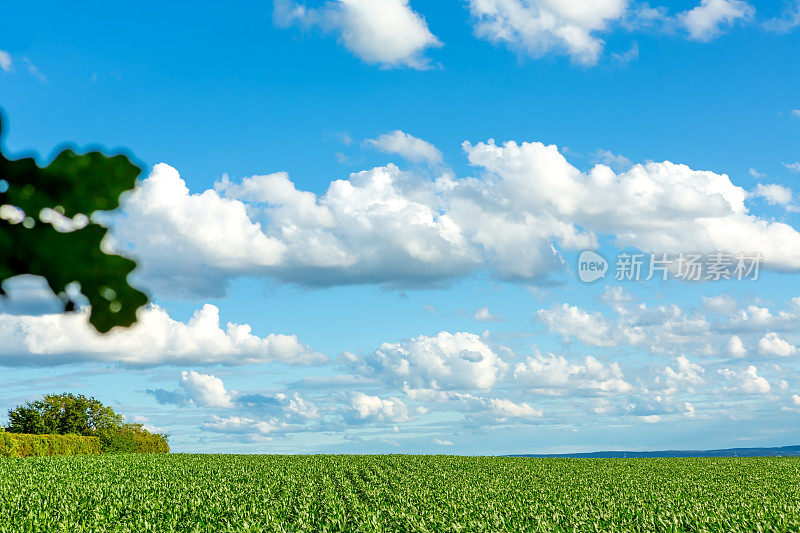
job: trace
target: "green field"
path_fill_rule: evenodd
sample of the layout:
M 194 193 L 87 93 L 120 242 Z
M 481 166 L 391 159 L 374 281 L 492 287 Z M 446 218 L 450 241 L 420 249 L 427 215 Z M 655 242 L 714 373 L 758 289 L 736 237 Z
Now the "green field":
M 229 455 L 120 455 L 116 456 L 50 457 L 0 460 L 0 531 L 513 531 L 800 531 L 800 458 L 653 459 L 540 459 L 431 456 L 260 456 Z

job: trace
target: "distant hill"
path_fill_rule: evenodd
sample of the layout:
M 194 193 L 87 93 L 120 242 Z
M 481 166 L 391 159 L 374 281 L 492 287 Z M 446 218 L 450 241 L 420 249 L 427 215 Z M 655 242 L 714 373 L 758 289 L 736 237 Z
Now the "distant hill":
M 800 445 L 792 446 L 755 448 L 736 448 L 705 450 L 675 450 L 653 451 L 605 451 L 578 453 L 550 454 L 514 454 L 509 457 L 536 457 L 540 458 L 557 457 L 582 458 L 636 458 L 659 457 L 663 458 L 676 457 L 755 457 L 800 456 Z

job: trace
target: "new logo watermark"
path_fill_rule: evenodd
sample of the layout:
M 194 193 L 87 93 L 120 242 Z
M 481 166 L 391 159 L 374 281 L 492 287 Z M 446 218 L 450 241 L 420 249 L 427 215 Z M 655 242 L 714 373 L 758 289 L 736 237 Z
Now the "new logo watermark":
M 579 279 L 585 283 L 590 283 L 604 277 L 608 269 L 608 263 L 604 257 L 593 251 L 588 250 L 581 253 L 578 260 L 578 271 Z
M 618 281 L 648 281 L 655 278 L 665 281 L 671 279 L 688 281 L 757 280 L 759 276 L 760 264 L 764 257 L 759 253 L 743 253 L 733 254 L 721 252 L 706 253 L 689 253 L 670 254 L 664 253 L 621 253 L 617 255 L 614 270 L 614 279 Z M 578 259 L 578 278 L 585 283 L 590 283 L 605 277 L 610 265 L 602 255 L 587 249 L 581 253 Z

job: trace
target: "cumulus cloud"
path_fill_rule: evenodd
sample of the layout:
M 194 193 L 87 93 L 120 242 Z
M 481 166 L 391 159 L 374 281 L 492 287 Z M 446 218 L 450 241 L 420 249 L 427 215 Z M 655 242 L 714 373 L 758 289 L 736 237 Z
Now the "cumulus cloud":
M 501 146 L 492 142 L 463 145 L 470 163 L 478 169 L 478 177 L 458 179 L 448 173 L 432 181 L 391 164 L 352 174 L 348 179 L 334 180 L 322 196 L 297 189 L 286 173 L 255 176 L 235 182 L 224 176 L 213 189 L 192 195 L 174 168 L 161 164 L 123 202 L 123 215 L 113 221 L 114 247 L 139 259 L 141 282 L 153 289 L 199 296 L 222 296 L 228 281 L 238 276 L 256 276 L 309 286 L 371 283 L 407 287 L 436 284 L 483 270 L 500 279 L 540 282 L 565 269 L 560 250 L 596 248 L 599 236 L 609 235 L 619 247 L 634 247 L 646 252 L 761 253 L 761 267 L 785 271 L 800 271 L 800 234 L 793 226 L 752 216 L 746 204 L 747 192 L 731 182 L 727 175 L 693 169 L 669 162 L 638 164 L 619 174 L 601 163 L 585 173 L 570 164 L 554 145 L 509 142 Z
M 357 360 L 364 374 L 378 377 L 392 384 L 417 389 L 450 390 L 489 390 L 500 380 L 507 367 L 501 356 L 478 335 L 460 332 L 456 333 L 441 332 L 435 336 L 420 336 L 401 343 L 383 343 L 377 351 Z
M 676 370 L 671 367 L 666 367 L 664 373 L 666 383 L 669 389 L 676 391 L 682 388 L 686 388 L 690 392 L 694 392 L 694 386 L 703 384 L 705 381 L 703 377 L 705 370 L 701 365 L 690 362 L 686 356 L 682 355 L 676 359 Z
M 751 365 L 745 370 L 736 371 L 726 368 L 718 370 L 719 373 L 730 381 L 732 385 L 729 390 L 750 394 L 763 394 L 768 393 L 771 389 L 769 382 L 763 377 L 758 375 L 756 366 Z
M 321 418 L 320 409 L 313 401 L 303 398 L 296 391 L 290 394 L 278 393 L 273 395 L 256 393 L 241 393 L 227 389 L 223 380 L 213 375 L 200 373 L 195 371 L 183 371 L 179 382 L 180 388 L 170 391 L 163 389 L 147 389 L 146 393 L 152 395 L 158 403 L 182 406 L 195 406 L 201 408 L 236 410 L 267 417 L 273 422 L 280 421 L 283 428 L 294 423 L 296 432 L 306 427 L 307 422 Z M 257 429 L 251 433 L 260 433 Z
M 744 357 L 747 353 L 746 349 L 741 338 L 737 335 L 732 335 L 729 340 L 727 346 L 727 350 L 730 356 L 736 358 L 740 358 Z
M 191 194 L 176 170 L 165 164 L 156 164 L 148 177 L 138 186 L 133 194 L 126 195 L 123 200 L 124 216 L 113 222 L 115 241 L 123 244 L 135 243 L 136 247 L 132 252 L 144 259 L 145 275 L 159 280 L 160 285 L 176 287 L 190 293 L 201 292 L 216 296 L 224 295 L 224 283 L 220 286 L 217 279 L 221 271 L 229 275 L 240 275 L 280 263 L 286 246 L 276 238 L 265 235 L 259 224 L 250 220 L 244 204 L 236 200 L 222 197 L 212 189 L 199 194 Z
M 129 365 L 144 366 L 187 364 L 242 364 L 276 362 L 291 364 L 308 364 L 325 361 L 325 356 L 300 343 L 296 336 L 271 334 L 265 337 L 253 336 L 250 325 L 229 323 L 224 329 L 220 324 L 219 309 L 212 305 L 204 305 L 185 323 L 173 320 L 165 310 L 154 304 L 140 311 L 138 324 L 128 329 L 116 329 L 105 335 L 97 334 L 88 324 L 88 312 L 32 316 L 0 314 L 0 337 L 4 341 L 0 346 L 0 364 L 11 366 L 30 366 L 64 364 L 82 361 L 116 362 Z
M 366 139 L 366 144 L 386 153 L 399 155 L 404 158 L 413 162 L 424 162 L 433 165 L 441 164 L 443 159 L 441 153 L 433 144 L 413 136 L 400 130 L 396 130 L 392 132 L 384 134 L 374 139 Z
M 607 150 L 600 149 L 595 152 L 593 161 L 596 163 L 601 163 L 613 169 L 618 172 L 623 172 L 633 166 L 633 162 L 625 156 L 619 154 L 615 154 Z
M 246 437 L 249 440 L 271 440 L 274 434 L 285 432 L 291 428 L 290 424 L 283 423 L 276 419 L 263 420 L 247 417 L 234 416 L 228 417 L 221 417 L 217 415 L 212 415 L 209 420 L 203 423 L 202 428 L 206 431 L 242 437 Z
M 351 411 L 349 418 L 351 421 L 356 420 L 360 422 L 368 421 L 375 422 L 398 422 L 407 421 L 409 418 L 407 407 L 403 401 L 397 398 L 383 399 L 377 396 L 372 396 L 359 392 L 353 392 L 350 396 L 349 406 Z
M 473 319 L 479 322 L 499 322 L 505 320 L 505 317 L 501 314 L 492 314 L 488 307 L 484 306 L 475 311 L 473 315 Z
M 747 21 L 753 17 L 755 9 L 743 0 L 701 0 L 700 4 L 692 9 L 683 13 L 677 17 L 688 32 L 691 39 L 703 41 L 708 41 L 716 37 L 722 32 L 724 27 L 729 26 L 738 21 Z
M 64 302 L 54 294 L 44 278 L 30 275 L 20 275 L 3 281 L 2 286 L 5 296 L 0 297 L 0 314 L 17 315 L 32 315 L 53 314 L 62 312 L 64 308 Z M 82 297 L 76 287 L 70 287 L 69 296 L 80 303 Z
M 591 313 L 577 307 L 565 303 L 560 306 L 537 311 L 536 316 L 551 332 L 559 333 L 566 339 L 574 337 L 585 344 L 595 346 L 613 346 L 617 344 L 618 340 L 611 327 L 602 314 L 598 312 Z
M 733 314 L 729 322 L 718 325 L 721 331 L 735 331 L 740 333 L 771 330 L 782 330 L 800 326 L 800 298 L 793 298 L 788 302 L 789 308 L 780 310 L 775 313 L 767 307 L 760 307 L 756 305 L 749 305 Z
M 412 9 L 408 0 L 331 0 L 318 8 L 310 8 L 293 0 L 275 0 L 273 16 L 276 26 L 287 27 L 295 25 L 306 28 L 315 27 L 337 34 L 341 43 L 350 51 L 368 64 L 376 64 L 384 68 L 404 66 L 419 69 L 429 68 L 430 60 L 424 55 L 427 49 L 441 46 L 441 42 L 431 33 L 423 17 Z
M 562 1 L 556 0 L 470 0 L 469 5 L 476 35 L 495 43 L 502 43 L 519 52 L 535 57 L 540 57 L 551 52 L 568 54 L 575 62 L 587 65 L 596 63 L 605 43 L 595 34 L 606 29 L 610 22 L 620 19 L 625 12 L 627 0 Z
M 590 356 L 582 360 L 570 361 L 563 356 L 552 354 L 540 354 L 527 357 L 525 361 L 516 365 L 513 371 L 513 377 L 516 383 L 528 390 L 544 394 L 559 395 L 574 393 L 606 394 L 623 393 L 632 390 L 632 385 L 626 382 L 621 369 L 618 363 L 605 364 Z
M 516 403 L 506 399 L 490 399 L 488 403 L 491 410 L 494 413 L 501 419 L 516 418 L 539 418 L 543 416 L 543 411 L 535 408 L 526 403 Z
M 452 446 L 454 445 L 452 441 L 440 439 L 437 438 L 433 440 L 433 443 L 440 446 Z
M 288 416 L 311 420 L 320 418 L 321 414 L 317 405 L 312 402 L 301 397 L 296 392 L 291 395 L 280 393 L 275 397 L 284 404 L 284 408 Z
M 588 310 L 567 303 L 538 311 L 534 317 L 547 326 L 549 331 L 562 337 L 565 342 L 577 341 L 587 346 L 605 348 L 627 346 L 648 350 L 651 354 L 678 357 L 684 354 L 695 354 L 703 356 L 719 356 L 741 359 L 750 353 L 771 354 L 776 355 L 791 352 L 791 347 L 777 341 L 778 335 L 784 332 L 792 334 L 800 327 L 800 297 L 791 298 L 772 309 L 751 304 L 740 307 L 738 302 L 726 295 L 702 298 L 702 307 L 682 309 L 676 305 L 650 307 L 645 303 L 630 300 L 613 291 L 607 291 L 599 300 L 612 306 L 613 313 Z M 713 314 L 706 316 L 705 312 L 710 310 Z M 760 349 L 756 349 L 761 338 Z
M 212 375 L 203 374 L 193 371 L 183 371 L 181 377 L 181 385 L 186 391 L 191 401 L 195 404 L 202 407 L 212 407 L 229 408 L 233 407 L 232 395 L 226 390 L 222 380 Z
M 169 292 L 181 287 L 186 293 L 220 296 L 230 278 L 245 275 L 265 275 L 306 285 L 326 285 L 356 283 L 393 283 L 412 285 L 468 274 L 480 263 L 480 257 L 448 214 L 441 214 L 432 184 L 417 185 L 414 177 L 392 165 L 354 174 L 347 180 L 333 181 L 324 197 L 296 189 L 285 173 L 251 177 L 236 184 L 224 177 L 213 190 L 191 195 L 174 169 L 158 164 L 148 178 L 124 202 L 124 216 L 114 223 L 114 234 L 117 244 L 140 258 L 141 276 L 149 284 Z
M 586 175 L 567 162 L 554 146 L 546 146 L 540 143 L 507 143 L 501 147 L 489 142 L 465 146 L 470 162 L 482 167 L 498 181 L 498 189 L 517 192 L 517 209 L 547 213 L 559 220 L 593 231 L 583 238 L 593 242 L 596 233 L 616 235 L 618 245 L 635 247 L 644 250 L 677 253 L 686 250 L 709 251 L 729 251 L 760 250 L 772 267 L 789 270 L 800 268 L 800 255 L 783 247 L 800 245 L 800 234 L 790 225 L 765 221 L 749 214 L 745 203 L 746 191 L 732 184 L 727 175 L 695 170 L 669 162 L 638 164 L 626 172 L 616 174 L 608 167 L 598 164 Z M 572 235 L 581 235 L 573 225 Z
M 748 194 L 752 197 L 759 197 L 764 199 L 769 205 L 779 205 L 784 207 L 793 208 L 792 210 L 796 210 L 797 208 L 791 205 L 793 197 L 793 193 L 791 189 L 777 184 L 763 184 L 759 183 L 755 189 Z
M 735 299 L 728 295 L 720 295 L 718 296 L 702 297 L 704 307 L 712 312 L 724 314 L 731 314 L 737 309 L 737 303 Z
M 758 350 L 761 355 L 773 355 L 781 357 L 787 357 L 797 353 L 797 347 L 784 340 L 775 332 L 770 332 L 758 341 Z

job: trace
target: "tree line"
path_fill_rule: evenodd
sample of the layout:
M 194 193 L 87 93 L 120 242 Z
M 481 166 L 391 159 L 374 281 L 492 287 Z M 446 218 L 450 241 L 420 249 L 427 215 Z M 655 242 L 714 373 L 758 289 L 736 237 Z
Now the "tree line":
M 93 397 L 65 393 L 45 395 L 42 399 L 29 401 L 8 411 L 9 424 L 4 430 L 11 435 L 65 435 L 97 438 L 101 450 L 105 453 L 169 453 L 168 435 L 147 431 L 141 423 L 126 423 L 123 416 Z

